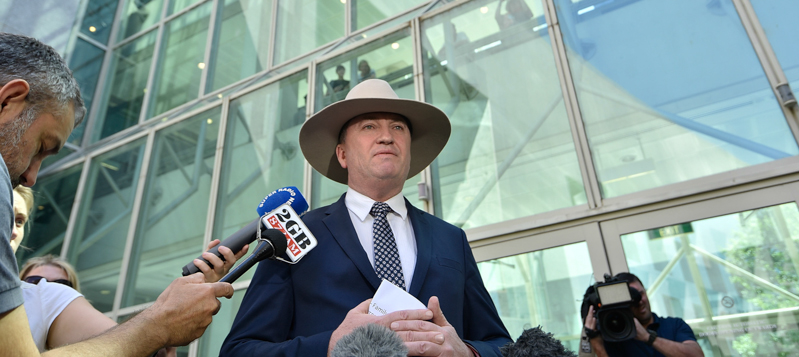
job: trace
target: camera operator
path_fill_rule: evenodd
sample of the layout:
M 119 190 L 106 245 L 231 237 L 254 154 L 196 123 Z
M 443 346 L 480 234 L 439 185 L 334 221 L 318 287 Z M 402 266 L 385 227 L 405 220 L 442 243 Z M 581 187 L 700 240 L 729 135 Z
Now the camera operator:
M 639 278 L 630 273 L 619 273 L 614 278 L 628 283 L 630 288 L 637 290 L 641 296 L 640 303 L 631 307 L 633 315 L 636 332 L 634 339 L 620 342 L 608 342 L 603 340 L 601 334 L 597 329 L 597 319 L 595 315 L 593 306 L 589 307 L 585 320 L 585 333 L 590 340 L 591 347 L 598 357 L 613 356 L 704 356 L 692 330 L 683 319 L 674 317 L 659 317 L 651 311 L 647 294 Z

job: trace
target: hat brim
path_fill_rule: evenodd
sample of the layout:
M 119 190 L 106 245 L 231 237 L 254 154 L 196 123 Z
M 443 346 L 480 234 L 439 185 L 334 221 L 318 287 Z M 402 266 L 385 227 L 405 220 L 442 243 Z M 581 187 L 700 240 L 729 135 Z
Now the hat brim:
M 354 98 L 333 103 L 311 117 L 301 128 L 299 136 L 300 147 L 306 159 L 318 172 L 336 182 L 347 184 L 348 178 L 347 170 L 341 167 L 335 153 L 340 131 L 347 122 L 358 115 L 376 112 L 396 113 L 408 119 L 411 127 L 411 159 L 408 179 L 423 171 L 437 157 L 448 141 L 451 131 L 451 126 L 448 118 L 444 112 L 432 105 L 414 100 L 378 98 Z

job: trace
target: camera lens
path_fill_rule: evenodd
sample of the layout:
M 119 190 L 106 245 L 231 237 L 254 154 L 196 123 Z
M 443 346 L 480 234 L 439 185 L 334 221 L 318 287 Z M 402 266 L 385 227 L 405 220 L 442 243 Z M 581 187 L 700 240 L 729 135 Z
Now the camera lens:
M 626 331 L 627 326 L 624 316 L 618 312 L 613 312 L 607 316 L 606 323 L 604 327 L 606 327 L 608 331 L 614 334 L 620 334 Z

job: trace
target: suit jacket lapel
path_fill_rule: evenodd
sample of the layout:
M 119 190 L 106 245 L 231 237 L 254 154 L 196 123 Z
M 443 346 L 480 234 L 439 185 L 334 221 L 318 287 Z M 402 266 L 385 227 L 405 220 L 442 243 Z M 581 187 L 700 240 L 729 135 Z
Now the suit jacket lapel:
M 330 206 L 326 212 L 327 216 L 322 220 L 340 246 L 360 272 L 372 286 L 376 290 L 379 286 L 381 282 L 377 276 L 359 240 L 354 228 L 344 199 L 345 195 L 342 195 L 338 201 Z
M 410 294 L 417 297 L 424 283 L 432 257 L 433 228 L 429 220 L 425 217 L 423 212 L 415 207 L 405 199 L 406 205 L 416 241 L 417 251 L 417 256 L 416 265 L 411 283 L 411 287 Z M 421 302 L 426 305 L 426 301 Z

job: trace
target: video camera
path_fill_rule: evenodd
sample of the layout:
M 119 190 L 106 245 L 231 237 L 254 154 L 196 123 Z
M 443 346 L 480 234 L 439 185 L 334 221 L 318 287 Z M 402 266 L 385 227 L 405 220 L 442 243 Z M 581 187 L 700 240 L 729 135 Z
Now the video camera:
M 596 284 L 589 286 L 584 295 L 581 310 L 582 319 L 584 322 L 590 306 L 594 306 L 597 321 L 596 330 L 601 333 L 602 339 L 609 342 L 619 342 L 633 339 L 636 335 L 634 317 L 631 307 L 638 306 L 642 298 L 640 293 L 635 289 L 630 287 L 627 281 L 622 280 L 616 277 L 612 277 L 608 274 L 604 274 L 605 283 L 596 282 Z

